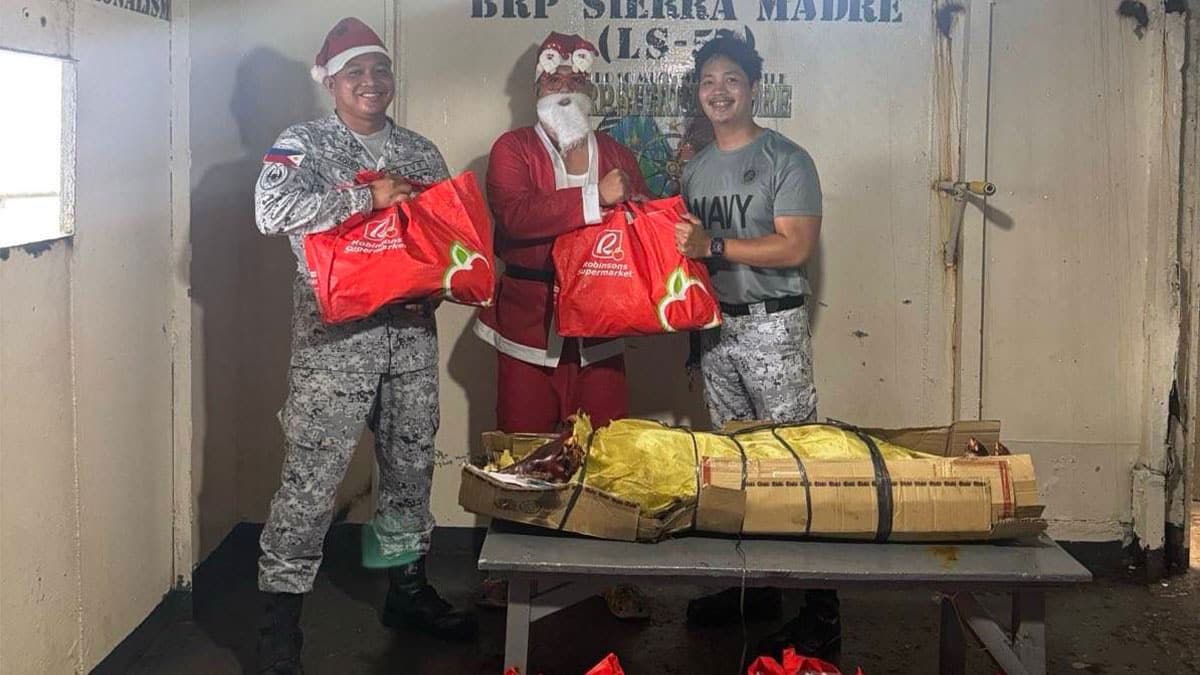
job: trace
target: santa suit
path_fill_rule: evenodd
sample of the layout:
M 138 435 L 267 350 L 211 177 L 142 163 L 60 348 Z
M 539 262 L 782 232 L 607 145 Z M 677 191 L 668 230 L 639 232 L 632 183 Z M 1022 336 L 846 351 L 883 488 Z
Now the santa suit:
M 632 193 L 646 195 L 650 193 L 632 152 L 604 133 L 588 135 L 589 165 L 585 185 L 573 187 L 562 157 L 540 125 L 509 131 L 495 142 L 489 158 L 487 193 L 496 226 L 495 252 L 507 265 L 493 306 L 482 311 L 474 331 L 498 350 L 497 427 L 508 432 L 552 432 L 567 416 L 582 408 L 598 425 L 629 414 L 622 340 L 561 338 L 554 327 L 552 247 L 557 236 L 602 221 L 598 182 L 613 169 L 622 169 L 630 176 Z

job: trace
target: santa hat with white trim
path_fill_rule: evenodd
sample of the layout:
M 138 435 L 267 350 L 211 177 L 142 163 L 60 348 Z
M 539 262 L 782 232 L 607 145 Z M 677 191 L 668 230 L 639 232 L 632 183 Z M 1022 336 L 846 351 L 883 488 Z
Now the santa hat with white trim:
M 357 18 L 349 17 L 341 20 L 331 29 L 315 59 L 315 63 L 310 72 L 313 79 L 319 83 L 323 83 L 325 78 L 334 76 L 354 58 L 361 55 L 371 53 L 388 53 L 384 44 L 374 30 Z
M 577 34 L 567 35 L 552 31 L 538 49 L 538 59 L 535 69 L 535 81 L 547 75 L 554 75 L 561 66 L 570 66 L 573 74 L 590 75 L 593 63 L 599 52 L 595 45 Z

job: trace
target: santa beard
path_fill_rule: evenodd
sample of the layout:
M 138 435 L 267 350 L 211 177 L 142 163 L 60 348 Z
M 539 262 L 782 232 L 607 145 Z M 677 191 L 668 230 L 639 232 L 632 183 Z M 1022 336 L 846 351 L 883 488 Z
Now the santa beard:
M 576 92 L 548 94 L 539 99 L 537 103 L 538 119 L 557 142 L 560 150 L 565 152 L 574 148 L 587 139 L 591 129 L 588 116 L 592 106 L 592 100 L 585 94 Z M 562 105 L 563 100 L 568 100 L 570 104 Z

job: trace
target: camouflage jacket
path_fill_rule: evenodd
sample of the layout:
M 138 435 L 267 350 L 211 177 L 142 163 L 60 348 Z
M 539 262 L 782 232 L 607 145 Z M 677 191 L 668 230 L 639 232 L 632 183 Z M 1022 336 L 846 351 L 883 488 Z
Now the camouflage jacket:
M 304 254 L 304 236 L 333 228 L 354 214 L 370 212 L 372 203 L 370 187 L 354 185 L 355 176 L 362 169 L 380 169 L 421 182 L 432 182 L 450 177 L 445 162 L 434 144 L 420 135 L 389 122 L 391 133 L 377 162 L 335 113 L 323 118 L 291 127 L 282 133 L 267 154 L 255 188 L 255 216 L 259 231 L 268 236 L 288 235 L 300 269 L 293 291 L 292 344 L 291 366 L 364 373 L 402 373 L 437 365 L 436 323 L 433 318 L 396 307 L 386 308 L 366 319 L 334 325 L 324 324 L 320 319 Z

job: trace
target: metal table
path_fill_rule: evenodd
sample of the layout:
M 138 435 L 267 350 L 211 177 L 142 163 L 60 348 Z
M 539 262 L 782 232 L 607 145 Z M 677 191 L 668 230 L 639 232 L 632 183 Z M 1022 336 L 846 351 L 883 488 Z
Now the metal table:
M 1091 573 L 1047 536 L 1023 543 L 942 545 L 853 543 L 764 539 L 736 539 L 692 535 L 649 545 L 578 537 L 496 520 L 486 535 L 478 568 L 509 582 L 505 664 L 526 673 L 530 624 L 592 596 L 616 582 L 701 585 L 727 587 L 740 584 L 786 588 L 926 588 L 942 592 L 940 650 L 940 673 L 950 675 L 965 673 L 965 625 L 1008 675 L 1046 674 L 1045 590 L 1092 581 Z M 1011 632 L 1005 630 L 974 596 L 975 592 L 1012 595 Z

